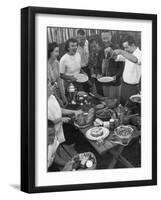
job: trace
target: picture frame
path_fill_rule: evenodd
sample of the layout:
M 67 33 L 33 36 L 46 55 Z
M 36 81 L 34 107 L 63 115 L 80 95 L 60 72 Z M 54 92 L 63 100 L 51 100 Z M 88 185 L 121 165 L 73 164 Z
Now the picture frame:
M 21 190 L 28 193 L 49 192 L 53 192 L 75 190 L 100 189 L 124 187 L 140 186 L 157 185 L 157 15 L 151 14 L 132 13 L 114 12 L 107 11 L 85 10 L 66 9 L 58 8 L 32 7 L 21 8 Z M 37 15 L 51 15 L 66 17 L 70 16 L 77 19 L 82 17 L 93 18 L 97 20 L 105 19 L 114 19 L 119 21 L 121 19 L 125 21 L 135 20 L 143 22 L 151 22 L 151 53 L 151 69 L 152 73 L 151 75 L 152 79 L 151 86 L 151 117 L 152 129 L 150 130 L 151 140 L 151 158 L 152 156 L 151 165 L 151 178 L 143 178 L 136 180 L 108 181 L 84 183 L 71 184 L 47 185 L 37 186 L 35 182 L 37 174 L 36 163 L 37 157 L 36 159 L 37 152 L 36 147 L 36 125 L 37 107 L 36 96 L 37 92 L 36 83 L 36 78 L 37 74 L 36 67 L 36 56 L 37 52 L 36 45 L 37 35 L 36 29 L 38 22 L 36 19 Z M 60 172 L 60 177 L 62 176 Z

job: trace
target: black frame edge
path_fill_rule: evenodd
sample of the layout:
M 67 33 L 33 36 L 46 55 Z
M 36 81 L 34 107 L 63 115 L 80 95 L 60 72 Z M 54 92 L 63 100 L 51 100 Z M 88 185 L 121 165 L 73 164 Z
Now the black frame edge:
M 100 17 L 116 18 L 131 19 L 137 19 L 142 20 L 140 19 L 147 20 L 151 20 L 157 16 L 156 14 L 143 13 L 119 12 L 115 11 L 95 10 L 77 9 L 62 8 L 50 7 L 45 7 L 27 6 L 29 7 L 24 7 L 30 9 L 35 13 L 46 14 L 52 14 L 69 15 L 77 16 Z
M 47 186 L 39 187 L 35 186 L 35 121 L 35 14 L 40 13 L 45 14 L 58 14 L 67 15 L 82 16 L 109 17 L 131 19 L 137 19 L 152 20 L 152 64 L 153 68 L 152 77 L 153 88 L 152 101 L 152 114 L 154 117 L 152 123 L 152 154 L 153 158 L 156 158 L 157 152 L 157 85 L 157 15 L 153 14 L 127 13 L 87 10 L 66 9 L 56 8 L 34 7 L 28 7 L 21 9 L 21 190 L 28 193 L 47 192 L 54 192 L 74 190 L 81 190 L 113 188 L 121 187 L 144 186 L 157 185 L 157 160 L 152 159 L 152 179 L 150 180 L 129 181 L 123 182 L 102 183 L 84 184 L 71 185 L 51 186 Z
M 21 190 L 25 192 L 28 192 L 29 187 L 29 183 L 28 176 L 29 175 L 28 168 L 28 158 L 29 154 L 28 149 L 28 141 L 29 143 L 28 136 L 28 77 L 29 79 L 28 74 L 28 8 L 23 8 L 25 9 L 21 9 Z
M 34 192 L 35 184 L 35 14 L 32 8 L 27 7 L 22 9 L 21 10 L 21 190 L 25 192 L 30 193 Z
M 35 74 L 35 14 L 34 9 L 30 7 L 25 8 L 21 9 L 21 190 L 28 193 L 33 193 L 35 189 L 35 79 L 36 81 Z
M 157 185 L 157 19 L 157 15 L 154 15 L 152 19 L 152 179 L 154 184 Z M 154 159 L 155 157 L 156 159 Z

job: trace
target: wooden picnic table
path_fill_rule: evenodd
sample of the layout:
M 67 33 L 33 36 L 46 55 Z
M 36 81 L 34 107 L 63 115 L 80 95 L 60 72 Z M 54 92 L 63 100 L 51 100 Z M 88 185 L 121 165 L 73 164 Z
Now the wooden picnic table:
M 117 162 L 118 161 L 122 163 L 125 167 L 132 168 L 134 167 L 122 154 L 123 151 L 126 146 L 125 146 L 111 142 L 110 140 L 113 134 L 113 133 L 111 130 L 109 136 L 107 138 L 106 137 L 102 143 L 99 143 L 95 141 L 89 140 L 86 136 L 86 132 L 91 128 L 95 126 L 93 125 L 92 125 L 87 128 L 81 129 L 80 130 L 81 132 L 86 138 L 93 147 L 97 152 L 100 155 L 102 155 L 108 152 L 111 153 L 113 157 L 108 167 L 110 169 L 114 168 Z M 132 136 L 130 141 L 134 139 L 139 137 L 140 135 L 140 131 L 139 131 L 135 128 Z
M 125 146 L 111 142 L 110 140 L 113 134 L 111 130 L 110 133 L 108 137 L 104 139 L 103 143 L 101 143 L 99 144 L 98 142 L 90 140 L 86 137 L 86 133 L 90 128 L 94 127 L 93 123 L 92 125 L 86 128 L 79 128 L 80 131 L 92 146 L 97 152 L 100 156 L 101 156 L 107 153 L 108 151 L 113 157 L 113 158 L 110 163 L 108 167 L 110 169 L 114 168 L 117 162 L 118 161 L 122 163 L 125 167 L 132 168 L 134 167 L 122 154 L 123 151 L 126 146 Z M 141 131 L 137 130 L 135 126 L 134 128 L 134 132 L 130 141 L 130 142 L 134 139 L 139 137 L 141 135 Z M 70 107 L 69 105 L 69 109 L 71 109 Z

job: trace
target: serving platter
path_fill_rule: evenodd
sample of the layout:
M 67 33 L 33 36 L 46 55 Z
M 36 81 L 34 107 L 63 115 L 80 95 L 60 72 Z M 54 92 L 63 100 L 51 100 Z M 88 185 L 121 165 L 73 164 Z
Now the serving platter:
M 97 80 L 102 83 L 106 83 L 114 81 L 113 80 L 113 78 L 109 76 L 106 76 L 102 77 L 98 79 Z
M 88 77 L 86 74 L 80 73 L 76 75 L 75 74 L 75 78 L 78 80 L 75 80 L 79 83 L 82 83 L 87 82 L 89 78 Z
M 137 103 L 141 103 L 141 95 L 139 94 L 135 94 L 137 95 L 132 95 L 130 98 L 131 101 Z
M 107 128 L 103 127 L 94 127 L 90 129 L 86 132 L 86 137 L 90 140 L 96 141 L 104 139 L 109 135 L 109 130 Z
M 122 139 L 129 139 L 132 135 L 134 131 L 134 129 L 129 125 L 124 126 L 126 125 L 121 125 L 117 127 L 114 131 L 115 135 Z

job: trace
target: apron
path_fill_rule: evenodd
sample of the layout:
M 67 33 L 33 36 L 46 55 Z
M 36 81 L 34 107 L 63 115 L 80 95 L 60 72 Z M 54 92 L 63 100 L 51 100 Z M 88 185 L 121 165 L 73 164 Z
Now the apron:
M 48 167 L 52 164 L 53 160 L 54 160 L 56 151 L 59 145 L 60 144 L 64 142 L 65 140 L 62 124 L 62 122 L 58 122 L 60 123 L 55 124 L 54 128 L 55 130 L 55 136 L 53 142 L 53 143 L 48 145 Z M 62 113 L 59 104 L 56 99 L 52 94 L 48 99 L 48 119 L 52 121 L 53 121 L 62 117 Z

